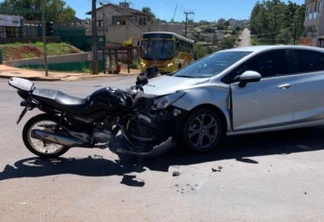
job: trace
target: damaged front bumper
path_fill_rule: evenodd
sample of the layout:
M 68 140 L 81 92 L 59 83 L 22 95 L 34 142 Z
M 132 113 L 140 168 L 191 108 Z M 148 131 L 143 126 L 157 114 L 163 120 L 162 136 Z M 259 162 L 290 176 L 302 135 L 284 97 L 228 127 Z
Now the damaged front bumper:
M 115 138 L 113 142 L 110 146 L 112 152 L 119 154 L 129 155 L 138 157 L 147 158 L 155 157 L 167 152 L 174 148 L 178 143 L 178 137 L 180 133 L 183 120 L 185 116 L 186 112 L 173 107 L 169 107 L 169 108 L 155 116 L 160 129 L 159 133 L 161 137 L 157 141 L 161 142 L 143 142 L 135 141 L 129 138 L 124 134 L 120 135 L 120 138 Z

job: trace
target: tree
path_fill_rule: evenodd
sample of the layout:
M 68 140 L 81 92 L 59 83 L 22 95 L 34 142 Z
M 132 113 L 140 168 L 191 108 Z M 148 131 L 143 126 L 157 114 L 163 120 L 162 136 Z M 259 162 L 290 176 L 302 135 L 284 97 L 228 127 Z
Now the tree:
M 23 17 L 27 20 L 31 20 L 40 21 L 41 19 L 41 12 L 42 0 L 5 0 L 0 3 L 0 9 L 1 13 L 6 14 L 12 14 L 19 15 Z M 45 20 L 60 24 L 66 24 L 71 22 L 75 16 L 75 11 L 71 7 L 67 6 L 65 1 L 61 0 L 45 0 Z
M 280 30 L 276 37 L 276 39 L 277 43 L 282 44 L 290 44 L 292 39 L 293 39 L 293 35 L 290 29 L 289 28 L 285 28 L 285 29 Z
M 212 27 L 210 26 L 204 29 L 204 33 L 214 33 L 215 31 L 216 30 Z
M 221 49 L 229 49 L 234 47 L 234 39 L 231 37 L 226 37 L 221 41 L 220 48 Z
M 146 13 L 150 15 L 153 21 L 157 20 L 156 19 L 156 16 L 155 15 L 152 11 L 150 7 L 143 7 L 142 10 L 142 12 Z
M 199 23 L 201 25 L 209 25 L 209 22 L 206 20 L 200 20 Z
M 196 59 L 200 59 L 198 58 L 204 57 L 204 56 L 209 54 L 209 50 L 207 48 L 197 44 L 194 44 L 193 50 L 194 58 Z
M 261 44 L 291 43 L 295 43 L 298 38 L 303 35 L 304 31 L 303 23 L 305 18 L 305 4 L 299 5 L 290 1 L 289 0 L 287 4 L 278 0 L 266 1 L 268 0 L 264 0 L 261 2 L 257 2 L 254 7 L 251 13 L 250 20 L 250 29 L 252 34 L 256 36 L 255 42 L 259 42 Z

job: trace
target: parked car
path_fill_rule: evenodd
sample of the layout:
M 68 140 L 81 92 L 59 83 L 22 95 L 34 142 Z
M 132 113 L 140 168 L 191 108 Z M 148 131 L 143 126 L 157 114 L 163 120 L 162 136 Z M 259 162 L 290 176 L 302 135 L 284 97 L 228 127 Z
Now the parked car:
M 176 138 L 185 146 L 197 152 L 206 152 L 216 147 L 221 137 L 240 134 L 244 134 L 320 125 L 324 123 L 324 49 L 316 47 L 287 45 L 275 45 L 271 46 L 255 46 L 235 48 L 219 51 L 204 57 L 173 73 L 152 79 L 143 87 L 145 93 L 161 96 L 158 106 L 163 107 L 170 106 L 179 117 L 179 121 Z

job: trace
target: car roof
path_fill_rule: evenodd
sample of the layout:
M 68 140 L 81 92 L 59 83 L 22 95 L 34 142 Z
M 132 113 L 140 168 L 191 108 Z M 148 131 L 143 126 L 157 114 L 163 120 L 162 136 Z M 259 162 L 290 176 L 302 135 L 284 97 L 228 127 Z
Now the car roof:
M 310 46 L 300 45 L 256 45 L 258 46 L 254 46 L 238 47 L 229 49 L 221 50 L 224 51 L 241 51 L 254 52 L 258 52 L 265 51 L 273 49 L 300 49 L 313 50 L 317 51 L 324 52 L 324 49 L 319 47 Z

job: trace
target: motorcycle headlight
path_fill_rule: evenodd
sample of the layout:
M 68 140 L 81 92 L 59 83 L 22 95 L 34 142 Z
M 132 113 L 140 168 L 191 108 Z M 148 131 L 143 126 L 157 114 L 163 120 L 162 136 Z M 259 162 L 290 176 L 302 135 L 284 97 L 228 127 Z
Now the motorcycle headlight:
M 183 96 L 185 95 L 185 92 L 176 92 L 176 93 L 168 95 L 158 99 L 154 102 L 156 110 L 157 109 L 164 109 L 166 108 L 175 102 Z

